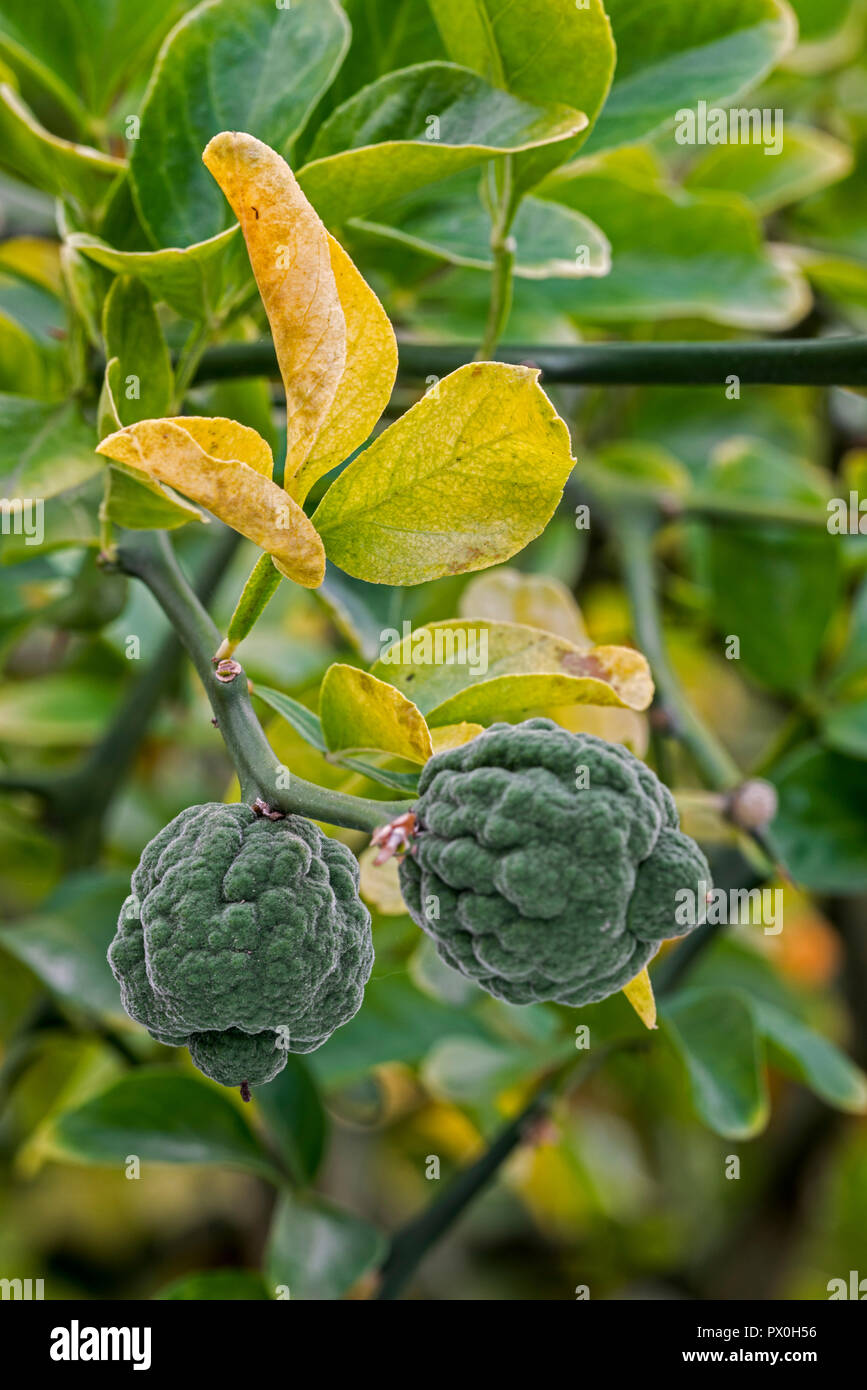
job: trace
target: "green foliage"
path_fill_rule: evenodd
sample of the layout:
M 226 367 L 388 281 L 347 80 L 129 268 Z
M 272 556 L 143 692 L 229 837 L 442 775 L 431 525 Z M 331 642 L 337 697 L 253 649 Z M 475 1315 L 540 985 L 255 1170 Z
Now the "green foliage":
M 7 0 L 0 16 L 0 663 L 0 1078 L 4 1268 L 51 1271 L 51 1296 L 237 1300 L 375 1297 L 389 1228 L 414 1268 L 426 1255 L 441 1192 L 453 1219 L 478 1191 L 473 1164 L 541 1087 L 548 1120 L 525 1131 L 503 1181 L 450 1235 L 451 1258 L 425 1264 L 413 1291 L 430 1298 L 571 1298 L 578 1266 L 596 1298 L 825 1297 L 827 1279 L 859 1261 L 867 1150 L 826 1108 L 863 1114 L 865 983 L 859 912 L 867 884 L 867 615 L 863 341 L 867 312 L 863 6 L 850 0 L 587 0 L 210 0 L 192 7 L 173 0 Z M 652 955 L 673 924 L 673 888 L 711 880 L 707 861 L 675 825 L 667 783 L 722 886 L 780 892 L 782 932 L 735 920 Z M 783 114 L 782 142 L 680 143 L 697 104 Z M 366 834 L 413 807 L 424 827 L 398 878 Z M 734 825 L 729 792 L 752 774 L 772 781 L 780 806 L 767 825 Z M 642 1022 L 655 986 L 662 1029 L 648 1033 L 615 991 L 644 965 Z M 539 719 L 564 756 L 547 772 L 511 725 Z M 223 1083 L 260 1082 L 247 1108 L 160 1043 L 187 1043 L 194 1064 Z M 847 378 L 818 391 L 823 353 L 838 347 Z M 15 498 L 38 505 L 39 541 L 15 524 Z M 768 1132 L 730 1183 L 731 1147 Z M 124 889 L 138 858 L 132 907 L 112 945 Z M 520 754 L 482 767 L 484 750 L 515 740 Z M 236 655 L 245 672 L 223 684 L 213 662 Z M 254 796 L 290 812 L 286 819 L 253 818 Z M 131 1025 L 106 958 L 110 946 L 133 1015 Z M 848 534 L 828 528 L 828 504 L 848 512 Z M 593 1090 L 573 1089 L 588 1045 Z M 798 1239 L 776 1242 L 778 1202 Z

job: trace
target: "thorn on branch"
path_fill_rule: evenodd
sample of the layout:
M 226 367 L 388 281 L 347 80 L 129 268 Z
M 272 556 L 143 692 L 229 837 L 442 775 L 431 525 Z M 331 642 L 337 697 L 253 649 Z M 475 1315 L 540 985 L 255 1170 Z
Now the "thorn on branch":
M 252 804 L 252 809 L 256 815 L 274 821 L 285 818 L 285 813 L 279 809 L 270 807 L 262 798 L 257 798 Z

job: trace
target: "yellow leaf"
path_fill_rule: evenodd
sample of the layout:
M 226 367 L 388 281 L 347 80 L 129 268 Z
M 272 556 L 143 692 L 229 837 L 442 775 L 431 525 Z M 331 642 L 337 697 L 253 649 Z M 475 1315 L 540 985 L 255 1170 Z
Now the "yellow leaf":
M 470 741 L 485 730 L 481 724 L 461 722 L 443 726 L 430 730 L 434 753 L 439 753 L 455 747 L 461 746 Z
M 567 428 L 540 387 L 536 369 L 490 362 L 468 364 L 446 377 L 352 461 L 327 491 L 314 520 L 336 565 L 355 577 L 386 584 L 416 584 L 445 575 L 483 569 L 516 553 L 542 531 L 555 510 L 573 465 Z
M 35 283 L 58 296 L 62 295 L 63 283 L 58 242 L 47 239 L 25 236 L 8 239 L 0 244 L 0 267 Z
M 292 479 L 284 479 L 286 488 L 299 502 L 303 501 L 315 481 L 352 454 L 366 440 L 388 404 L 396 376 L 398 361 L 397 345 L 393 329 L 384 309 L 341 245 L 329 233 L 328 240 L 332 267 L 346 323 L 346 365 L 328 415 L 321 428 L 309 457 Z
M 541 575 L 529 574 L 507 567 L 501 567 L 475 577 L 464 590 L 460 602 L 460 616 L 467 619 L 480 618 L 495 622 L 513 622 L 540 629 L 559 636 L 576 645 L 586 647 L 590 646 L 581 611 L 569 589 L 561 581 Z
M 386 916 L 403 915 L 407 910 L 401 894 L 398 873 L 398 858 L 392 857 L 377 866 L 375 861 L 381 851 L 375 846 L 368 846 L 359 857 L 360 877 L 360 892 L 365 901 L 379 913 Z
M 324 551 L 318 535 L 300 507 L 263 472 L 269 447 L 254 431 L 233 421 L 181 417 L 174 419 L 141 421 L 109 436 L 98 445 L 97 452 L 175 488 L 268 552 L 281 573 L 305 587 L 317 587 L 324 575 Z
M 623 993 L 641 1020 L 648 1029 L 655 1029 L 657 1025 L 657 1009 L 652 986 L 647 968 L 645 968 L 633 980 L 623 987 Z
M 287 401 L 287 438 L 286 477 L 291 477 L 305 461 L 329 413 L 343 375 L 346 358 L 346 329 L 325 227 L 299 187 L 289 166 L 273 149 L 246 133 L 225 131 L 212 138 L 203 154 L 203 161 L 225 195 L 240 224 L 257 284 L 268 316 Z
M 625 745 L 639 758 L 644 759 L 649 745 L 649 725 L 647 716 L 631 709 L 608 706 L 577 705 L 570 707 L 558 707 L 550 712 L 550 717 L 569 731 L 575 733 L 585 732 L 608 741 Z
M 364 671 L 337 662 L 326 671 L 320 691 L 319 714 L 326 743 L 331 751 L 371 749 L 388 752 L 418 763 L 425 763 L 433 753 L 430 732 L 423 717 L 415 705 L 395 688 Z

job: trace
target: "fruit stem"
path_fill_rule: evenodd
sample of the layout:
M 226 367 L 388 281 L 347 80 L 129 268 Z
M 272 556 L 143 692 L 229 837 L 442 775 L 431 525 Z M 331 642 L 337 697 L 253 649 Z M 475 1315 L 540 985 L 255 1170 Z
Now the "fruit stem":
M 221 641 L 218 629 L 189 586 L 165 532 L 124 532 L 118 544 L 118 563 L 125 572 L 140 579 L 157 600 L 182 641 L 206 691 L 217 723 L 238 775 L 243 800 L 252 802 L 259 797 L 271 807 L 327 823 L 370 832 L 412 808 L 414 801 L 382 801 L 354 796 L 315 785 L 293 774 L 278 761 L 252 708 L 247 679 L 220 680 L 214 669 L 213 654 Z M 244 675 L 240 667 L 235 677 Z

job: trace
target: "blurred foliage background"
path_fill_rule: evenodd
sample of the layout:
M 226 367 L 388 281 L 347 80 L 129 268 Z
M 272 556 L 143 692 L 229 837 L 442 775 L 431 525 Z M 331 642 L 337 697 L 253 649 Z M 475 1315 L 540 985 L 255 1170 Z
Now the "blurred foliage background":
M 547 1070 L 575 1053 L 575 1026 L 589 1025 L 594 1046 L 643 1033 L 621 994 L 586 1010 L 504 1006 L 445 968 L 401 909 L 390 872 L 373 869 L 361 833 L 339 832 L 362 856 L 363 890 L 374 913 L 376 964 L 360 1015 L 243 1106 L 195 1073 L 185 1053 L 159 1047 L 125 1017 L 104 955 L 141 848 L 182 807 L 237 794 L 203 693 L 145 589 L 97 566 L 104 463 L 95 456 L 101 304 L 115 273 L 139 275 L 152 293 L 168 343 L 189 374 L 188 413 L 230 415 L 278 438 L 282 403 L 266 373 L 217 381 L 199 357 L 213 342 L 255 343 L 268 329 L 242 277 L 232 308 L 202 331 L 207 238 L 220 232 L 178 140 L 171 174 L 185 191 L 179 202 L 142 201 L 166 173 L 155 152 L 184 102 L 201 103 L 201 54 L 168 48 L 161 80 L 150 76 L 159 45 L 187 6 L 82 4 L 70 30 L 43 0 L 7 4 L 0 25 L 0 421 L 4 496 L 45 496 L 45 544 L 4 533 L 0 569 L 0 863 L 4 925 L 0 931 L 0 1276 L 45 1278 L 48 1298 L 230 1297 L 369 1296 L 390 1235 L 401 1228 L 520 1111 Z M 684 387 L 545 385 L 570 427 L 578 467 L 548 530 L 505 567 L 396 590 L 331 573 L 320 593 L 283 584 L 239 654 L 250 677 L 315 709 L 320 678 L 335 659 L 368 666 L 386 628 L 465 616 L 517 621 L 599 644 L 642 644 L 630 598 L 628 517 L 638 494 L 656 510 L 653 552 L 670 663 L 692 706 L 741 772 L 771 779 L 781 799 L 770 833 L 785 914 L 778 936 L 747 922 L 723 929 L 702 952 L 658 1033 L 555 1101 L 414 1275 L 410 1290 L 423 1299 L 568 1299 L 584 1284 L 595 1298 L 826 1298 L 828 1281 L 864 1267 L 867 1178 L 864 1075 L 867 1041 L 867 535 L 827 532 L 827 499 L 867 493 L 867 404 L 862 393 L 805 386 Z M 823 338 L 867 330 L 865 5 L 855 0 L 744 3 L 736 21 L 715 4 L 668 2 L 670 54 L 651 47 L 628 0 L 607 4 L 621 52 L 611 96 L 581 155 L 570 147 L 538 171 L 515 225 L 518 271 L 503 346 L 567 348 L 600 340 L 731 342 L 758 334 Z M 425 389 L 424 345 L 465 344 L 468 358 L 485 333 L 490 294 L 489 225 L 477 161 L 379 204 L 340 208 L 338 181 L 333 225 L 383 300 L 418 369 L 402 374 L 387 416 L 400 415 Z M 395 136 L 363 87 L 413 65 L 456 56 L 443 5 L 344 2 L 350 25 L 307 35 L 310 78 L 282 144 L 294 167 Z M 722 886 L 753 887 L 762 877 L 686 749 L 651 713 L 559 709 L 561 722 L 627 743 L 677 791 L 686 828 L 703 842 Z M 678 145 L 670 121 L 691 55 L 686 13 L 696 14 L 695 51 L 735 30 L 742 46 L 708 98 L 785 112 L 783 151 Z M 202 40 L 228 107 L 221 119 L 269 139 L 291 119 L 282 108 L 246 127 L 228 94 L 262 65 L 274 6 L 219 2 L 223 33 Z M 216 523 L 176 530 L 176 550 L 223 631 L 256 553 Z M 256 705 L 281 760 L 308 779 L 373 796 L 385 790 L 328 762 L 263 702 Z M 629 98 L 652 82 L 659 109 L 647 128 L 631 128 Z M 578 242 L 601 259 L 590 275 L 571 274 Z M 582 107 L 582 73 L 566 64 L 562 82 Z M 672 88 L 661 93 L 653 65 L 668 62 Z M 726 659 L 728 635 L 740 637 L 740 659 Z

